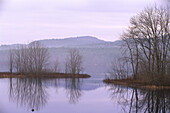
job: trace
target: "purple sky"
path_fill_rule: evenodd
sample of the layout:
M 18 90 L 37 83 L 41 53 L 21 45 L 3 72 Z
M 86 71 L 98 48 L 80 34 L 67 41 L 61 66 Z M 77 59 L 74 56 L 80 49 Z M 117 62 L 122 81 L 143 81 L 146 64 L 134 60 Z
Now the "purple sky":
M 165 5 L 170 4 L 170 0 L 1 0 L 0 19 L 0 44 L 26 43 L 30 42 L 34 40 L 42 39 L 55 38 L 63 38 L 81 36 L 93 36 L 97 37 L 102 40 L 111 41 L 118 40 L 120 35 L 122 31 L 126 29 L 129 24 L 129 18 L 141 11 L 144 7 L 152 5 L 156 3 L 158 5 Z

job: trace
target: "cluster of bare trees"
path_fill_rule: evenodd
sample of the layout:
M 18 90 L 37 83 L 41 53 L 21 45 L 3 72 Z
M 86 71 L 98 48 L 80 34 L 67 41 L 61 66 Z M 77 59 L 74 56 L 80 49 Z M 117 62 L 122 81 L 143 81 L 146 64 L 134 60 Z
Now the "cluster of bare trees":
M 9 69 L 11 73 L 14 72 L 21 74 L 35 74 L 37 75 L 42 74 L 48 72 L 58 72 L 60 71 L 58 58 L 54 61 L 53 62 L 54 64 L 51 70 L 48 66 L 49 60 L 49 56 L 48 49 L 44 47 L 38 42 L 34 42 L 30 44 L 25 46 L 21 46 L 16 49 L 10 50 L 9 53 Z M 82 57 L 77 49 L 70 49 L 69 52 L 69 54 L 66 59 L 65 66 L 65 73 L 76 74 L 80 74 L 80 71 L 81 73 L 83 69 L 82 66 Z
M 124 47 L 126 46 L 125 53 L 124 61 L 128 63 L 130 63 L 130 65 L 132 72 L 133 77 L 136 78 L 140 75 L 145 75 L 151 79 L 153 80 L 158 77 L 163 77 L 169 74 L 170 66 L 170 15 L 170 11 L 168 8 L 155 6 L 150 8 L 148 7 L 138 14 L 130 19 L 130 25 L 127 30 L 121 36 L 121 38 L 124 42 L 123 48 Z
M 68 74 L 80 74 L 83 70 L 83 65 L 82 67 L 83 62 L 83 58 L 78 49 L 71 48 L 70 50 L 69 48 L 68 55 L 66 55 L 65 63 L 64 64 L 64 68 L 63 72 L 67 73 Z M 53 62 L 54 66 L 53 64 L 51 71 L 54 72 L 62 72 L 61 67 L 59 66 L 61 66 L 59 61 L 57 57 Z
M 83 71 L 82 62 L 82 57 L 77 49 L 70 49 L 69 54 L 67 57 L 65 65 L 65 73 L 77 74 L 81 74 L 79 73 Z
M 34 42 L 30 44 L 27 46 L 22 46 L 17 48 L 19 49 L 10 50 L 9 57 L 10 71 L 12 74 L 13 70 L 18 73 L 21 74 L 39 74 L 45 71 L 49 56 L 47 48 L 45 48 L 38 42 Z

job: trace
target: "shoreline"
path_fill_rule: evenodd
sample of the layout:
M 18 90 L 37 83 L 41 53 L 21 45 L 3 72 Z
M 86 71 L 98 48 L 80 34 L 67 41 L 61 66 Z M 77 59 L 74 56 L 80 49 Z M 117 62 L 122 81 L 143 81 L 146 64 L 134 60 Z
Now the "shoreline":
M 76 75 L 72 74 L 60 73 L 49 73 L 37 75 L 30 74 L 26 75 L 28 74 L 19 74 L 13 73 L 13 74 L 6 72 L 0 72 L 0 78 L 87 78 L 92 77 L 90 75 L 86 74 L 74 74 Z
M 126 78 L 128 79 L 119 79 L 121 80 L 115 79 L 107 79 L 103 80 L 104 83 L 109 84 L 120 85 L 129 87 L 134 88 L 146 89 L 153 90 L 160 90 L 169 89 L 170 91 L 170 86 L 169 85 L 165 86 L 167 85 L 158 85 L 150 84 L 146 82 L 141 81 L 143 80 L 138 80 L 137 78 L 137 80 L 130 78 Z

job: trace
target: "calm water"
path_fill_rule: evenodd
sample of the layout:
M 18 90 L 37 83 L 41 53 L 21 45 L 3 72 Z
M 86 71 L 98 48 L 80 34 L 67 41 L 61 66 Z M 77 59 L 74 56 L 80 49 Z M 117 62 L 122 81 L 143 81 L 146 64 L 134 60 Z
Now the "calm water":
M 113 113 L 132 112 L 130 113 L 136 112 L 140 113 L 147 112 L 151 112 L 155 113 L 157 112 L 162 113 L 160 112 L 169 113 L 170 111 L 170 91 L 151 91 L 135 89 L 130 88 L 111 85 L 107 86 L 103 84 L 101 80 L 96 80 L 91 78 L 89 79 L 55 79 L 49 80 L 45 79 L 0 79 L 0 113 L 29 113 L 33 112 L 38 113 Z

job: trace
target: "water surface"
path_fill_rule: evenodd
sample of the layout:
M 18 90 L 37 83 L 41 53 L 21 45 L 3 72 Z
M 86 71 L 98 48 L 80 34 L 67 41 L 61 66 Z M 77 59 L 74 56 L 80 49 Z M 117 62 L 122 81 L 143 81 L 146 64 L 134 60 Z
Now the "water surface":
M 96 80 L 92 78 L 88 79 L 38 79 L 25 78 L 21 79 L 0 79 L 0 113 L 29 113 L 33 112 L 40 113 L 57 113 L 55 112 L 62 113 L 116 113 L 129 112 L 133 113 L 134 112 L 138 113 L 145 112 L 162 113 L 162 112 L 166 113 L 170 112 L 170 93 L 168 90 L 156 91 L 142 90 L 123 87 L 112 85 L 107 86 L 103 84 L 101 80 Z

